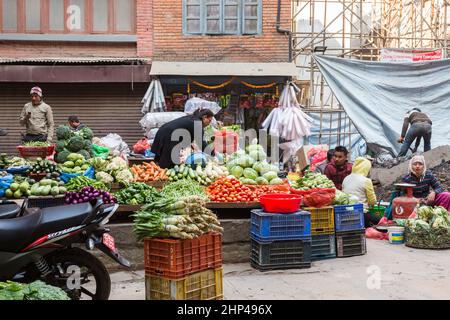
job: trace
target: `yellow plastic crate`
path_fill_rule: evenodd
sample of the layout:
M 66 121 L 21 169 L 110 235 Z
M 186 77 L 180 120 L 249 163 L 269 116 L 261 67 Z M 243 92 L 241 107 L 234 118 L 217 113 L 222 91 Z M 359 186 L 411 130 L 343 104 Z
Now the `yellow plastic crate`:
M 146 300 L 223 300 L 223 268 L 219 268 L 217 269 L 211 269 L 189 275 L 182 279 L 177 280 L 173 280 L 158 276 L 146 275 L 145 279 L 146 287 Z
M 318 208 L 308 207 L 303 209 L 311 213 L 311 235 L 326 234 L 330 234 L 335 232 L 334 212 L 334 208 L 330 206 L 326 207 Z

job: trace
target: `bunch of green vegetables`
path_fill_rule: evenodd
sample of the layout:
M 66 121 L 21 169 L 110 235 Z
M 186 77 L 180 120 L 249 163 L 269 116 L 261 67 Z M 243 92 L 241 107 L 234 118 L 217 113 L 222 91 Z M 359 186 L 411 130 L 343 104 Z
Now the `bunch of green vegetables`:
M 70 300 L 66 293 L 60 288 L 48 285 L 43 282 L 39 280 L 29 284 L 24 284 L 11 281 L 4 282 L 0 282 L 0 300 Z
M 437 207 L 423 206 L 417 209 L 417 219 L 396 220 L 397 224 L 401 225 L 406 227 L 405 234 L 406 243 L 412 246 L 428 248 L 446 248 L 450 247 L 450 213 L 443 207 L 439 206 Z
M 103 183 L 89 178 L 85 176 L 76 176 L 78 177 L 71 178 L 65 185 L 67 191 L 72 192 L 77 192 L 83 188 L 85 187 L 89 187 L 91 186 L 98 190 L 110 191 L 109 190 L 109 188 Z
M 127 185 L 131 183 L 134 179 L 132 174 L 128 167 L 128 162 L 120 157 L 115 157 L 108 160 L 103 159 L 99 157 L 94 158 L 90 159 L 89 163 L 93 166 L 96 173 L 95 178 L 99 181 L 103 182 L 107 185 L 110 185 L 115 182 L 121 183 L 123 185 Z
M 337 189 L 336 188 L 336 193 L 333 202 L 334 205 L 350 205 L 358 203 L 359 199 L 355 196 L 350 194 L 345 193 Z
M 134 219 L 134 225 L 133 230 L 139 240 L 143 240 L 146 237 L 167 237 L 183 239 L 192 239 L 208 232 L 223 232 L 216 215 L 204 207 L 205 201 L 202 197 L 194 196 L 181 198 L 178 200 L 165 198 L 153 203 L 145 205 L 133 215 Z
M 307 172 L 303 177 L 293 182 L 292 187 L 295 189 L 304 190 L 308 190 L 318 188 L 333 188 L 335 187 L 333 182 L 326 177 L 326 176 L 319 173 Z
M 136 205 L 156 202 L 162 198 L 162 196 L 159 191 L 155 188 L 148 185 L 144 183 L 137 182 L 135 183 L 131 183 L 128 187 L 120 190 L 114 194 L 117 199 L 119 204 L 123 204 Z
M 56 153 L 55 158 L 56 162 L 61 163 L 68 161 L 67 157 L 72 153 L 77 153 L 83 155 L 83 159 L 88 159 L 91 157 L 92 149 L 92 144 L 93 132 L 89 127 L 85 127 L 78 131 L 73 131 L 69 126 L 65 125 L 60 125 L 56 130 L 56 134 L 57 140 L 55 149 Z
M 10 157 L 6 154 L 1 154 L 0 157 L 0 168 L 9 169 L 13 168 L 27 166 L 31 164 L 23 158 L 19 157 Z
M 35 147 L 47 147 L 50 145 L 48 142 L 34 141 L 28 141 L 30 142 L 26 142 L 22 145 L 26 146 Z
M 172 199 L 176 199 L 181 197 L 192 196 L 198 196 L 206 200 L 207 198 L 203 188 L 197 182 L 183 179 L 169 184 L 164 187 L 161 193 L 161 195 L 167 198 Z

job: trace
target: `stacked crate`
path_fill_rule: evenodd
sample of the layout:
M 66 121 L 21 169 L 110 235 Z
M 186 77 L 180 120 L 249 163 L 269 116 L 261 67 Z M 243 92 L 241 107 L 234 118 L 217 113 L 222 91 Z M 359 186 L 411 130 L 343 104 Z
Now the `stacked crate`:
M 334 208 L 330 206 L 319 208 L 308 207 L 304 209 L 311 213 L 311 226 L 312 242 L 311 257 L 313 261 L 332 258 L 336 258 L 336 252 Z
M 363 204 L 356 204 L 352 205 L 344 205 L 334 206 L 336 233 L 337 257 L 346 257 L 360 255 L 364 255 L 366 252 L 366 242 L 364 224 L 364 211 Z
M 250 234 L 251 240 L 251 266 L 261 271 L 278 269 L 307 268 L 311 267 L 311 218 L 309 213 L 304 211 L 300 211 L 290 214 L 265 213 L 263 210 L 252 210 L 251 215 L 251 230 Z
M 144 240 L 145 273 L 146 295 L 147 300 L 223 300 L 222 271 L 222 235 L 214 233 L 209 233 L 193 239 L 182 240 L 150 238 Z

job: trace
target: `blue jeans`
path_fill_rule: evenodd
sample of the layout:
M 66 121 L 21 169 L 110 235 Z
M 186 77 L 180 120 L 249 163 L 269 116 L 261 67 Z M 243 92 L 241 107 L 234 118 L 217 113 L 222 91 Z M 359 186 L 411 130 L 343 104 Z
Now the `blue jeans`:
M 417 137 L 417 139 L 424 138 L 424 152 L 431 150 L 431 142 L 430 144 L 432 129 L 431 124 L 422 122 L 420 123 L 416 123 L 412 124 L 407 133 L 404 141 L 398 156 L 405 156 L 409 150 L 410 146 Z

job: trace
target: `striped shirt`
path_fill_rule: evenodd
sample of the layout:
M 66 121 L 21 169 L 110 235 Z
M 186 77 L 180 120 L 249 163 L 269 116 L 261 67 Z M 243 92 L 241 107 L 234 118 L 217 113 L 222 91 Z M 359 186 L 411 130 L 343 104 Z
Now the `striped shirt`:
M 438 194 L 444 191 L 436 177 L 433 175 L 431 171 L 427 170 L 424 177 L 422 181 L 413 174 L 411 173 L 403 177 L 402 181 L 408 183 L 417 185 L 413 189 L 413 196 L 416 198 L 425 198 L 429 195 L 430 191 L 430 187 Z

